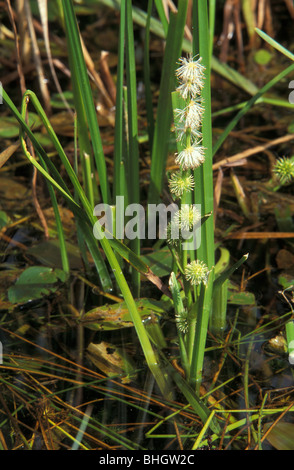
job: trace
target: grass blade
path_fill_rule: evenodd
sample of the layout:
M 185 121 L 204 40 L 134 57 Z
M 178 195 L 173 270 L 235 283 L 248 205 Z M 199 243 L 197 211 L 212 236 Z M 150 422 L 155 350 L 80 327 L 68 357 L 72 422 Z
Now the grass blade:
M 166 369 L 168 374 L 173 380 L 181 391 L 187 400 L 198 415 L 204 424 L 206 423 L 209 418 L 210 422 L 210 426 L 211 430 L 217 434 L 220 432 L 219 425 L 215 419 L 211 420 L 210 416 L 211 412 L 206 406 L 198 397 L 195 393 L 193 389 L 190 387 L 186 381 L 171 365 L 167 365 Z
M 294 61 L 294 54 L 280 44 L 264 32 L 258 28 L 255 28 L 255 30 L 259 35 L 262 39 L 264 39 L 267 43 L 280 52 L 293 61 Z
M 82 49 L 79 32 L 76 18 L 74 12 L 72 0 L 62 0 L 64 14 L 65 28 L 66 32 L 69 57 L 72 75 L 75 79 L 76 86 L 74 92 L 75 101 L 79 100 L 79 110 L 83 107 L 86 111 L 87 120 L 90 134 L 94 157 L 99 177 L 103 203 L 110 203 L 110 192 L 108 184 L 107 172 L 100 132 L 99 128 L 92 94 Z
M 153 4 L 153 0 L 148 0 L 148 6 L 146 27 L 145 31 L 144 52 L 144 65 L 143 69 L 144 75 L 145 100 L 146 104 L 147 125 L 149 140 L 149 145 L 152 150 L 152 146 L 153 147 L 154 127 L 155 126 L 152 102 L 152 98 L 150 76 L 150 64 L 149 55 L 150 33 L 150 25 L 151 15 Z
M 158 106 L 151 161 L 150 188 L 149 186 L 148 201 L 150 204 L 158 202 L 161 193 L 164 175 L 170 135 L 170 130 L 172 115 L 172 111 L 171 94 L 174 89 L 175 79 L 175 73 L 176 63 L 181 54 L 183 37 L 187 11 L 187 2 L 184 0 L 180 0 L 178 4 L 178 10 L 177 14 L 171 13 L 166 44 L 161 80 Z
M 124 76 L 124 55 L 125 33 L 125 0 L 121 0 L 120 24 L 119 37 L 118 63 L 117 68 L 116 97 L 115 131 L 114 142 L 114 173 L 113 196 L 113 202 L 115 205 L 116 197 L 119 196 L 125 196 L 125 186 L 122 182 L 122 172 L 124 172 L 123 147 L 124 149 L 124 121 L 123 117 L 124 107 L 123 105 L 124 101 L 124 90 L 123 86 Z
M 136 69 L 134 40 L 132 14 L 132 4 L 131 0 L 126 0 L 126 74 L 127 78 L 128 118 L 128 136 L 129 140 L 128 144 L 127 176 L 129 195 L 129 204 L 139 204 L 140 200 L 139 166 L 138 128 L 137 102 Z M 140 275 L 137 270 L 132 270 L 132 283 L 135 297 L 140 297 Z M 140 236 L 137 236 L 130 244 L 133 251 L 138 257 L 140 254 Z
M 205 77 L 202 97 L 205 104 L 205 111 L 203 116 L 202 127 L 203 145 L 205 149 L 205 163 L 194 171 L 194 177 L 197 184 L 197 191 L 195 191 L 195 198 L 194 203 L 201 205 L 202 214 L 213 214 L 213 182 L 212 159 L 212 130 L 211 107 L 211 95 L 210 76 L 211 72 L 210 65 L 209 32 L 208 25 L 208 16 L 207 1 L 202 1 L 194 2 L 193 9 L 193 26 L 194 30 L 193 41 L 193 55 L 199 55 L 205 68 Z M 201 243 L 197 252 L 198 259 L 205 262 L 209 269 L 214 265 L 214 237 L 213 216 L 210 216 L 201 227 Z M 195 49 L 199 43 L 199 50 Z M 198 32 L 198 40 L 196 32 Z

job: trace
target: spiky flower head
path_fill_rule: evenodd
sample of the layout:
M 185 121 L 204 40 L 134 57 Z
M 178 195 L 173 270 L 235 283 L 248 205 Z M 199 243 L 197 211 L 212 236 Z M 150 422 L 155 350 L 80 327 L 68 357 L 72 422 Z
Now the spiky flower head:
M 189 99 L 194 100 L 199 96 L 204 85 L 204 73 L 205 67 L 201 63 L 201 58 L 195 61 L 191 55 L 187 58 L 182 58 L 179 60 L 180 66 L 176 71 L 176 75 L 178 78 L 180 83 L 176 90 L 181 94 L 183 99 L 191 98 Z
M 282 157 L 276 161 L 276 163 L 273 169 L 274 174 L 277 176 L 281 183 L 282 184 L 286 184 L 290 182 L 294 177 L 294 157 L 290 158 Z
M 204 162 L 205 158 L 204 153 L 205 149 L 204 147 L 197 144 L 192 144 L 194 145 L 190 145 L 179 153 L 176 157 L 175 162 L 181 166 L 183 170 L 192 169 L 194 169 L 198 167 Z
M 202 118 L 204 110 L 200 100 L 196 100 L 191 100 L 185 108 L 181 109 L 177 109 L 175 110 L 175 114 L 178 118 L 180 122 L 185 122 L 186 127 L 197 128 L 201 125 Z
M 190 235 L 191 237 L 191 232 L 195 230 L 196 223 L 197 225 L 201 219 L 201 215 L 196 206 L 196 205 L 183 204 L 180 210 L 176 211 L 173 216 L 171 222 L 167 223 L 166 234 L 167 243 L 175 248 L 179 248 L 181 242 L 188 239 L 186 238 Z
M 181 208 L 181 209 L 176 212 L 175 213 L 172 222 L 173 223 L 177 226 L 183 231 L 188 231 L 192 230 L 196 223 L 200 221 L 201 217 L 201 215 L 197 208 L 196 209 L 195 205 L 183 204 Z
M 204 110 L 200 98 L 196 100 L 191 100 L 185 108 L 181 109 L 175 109 L 175 116 L 178 121 L 176 127 L 177 141 L 183 141 L 188 132 L 192 142 L 201 139 L 202 134 L 201 129 L 202 118 Z
M 179 171 L 172 174 L 169 181 L 169 187 L 172 194 L 179 198 L 185 193 L 190 191 L 193 190 L 195 184 L 193 175 L 191 174 L 186 174 Z
M 196 286 L 202 283 L 206 286 L 208 280 L 209 270 L 206 264 L 202 261 L 196 260 L 194 260 L 186 266 L 185 271 L 185 276 L 186 280 L 190 281 L 191 285 Z
M 196 83 L 194 82 L 199 82 L 199 87 L 202 88 L 203 86 L 204 75 L 205 67 L 201 63 L 201 58 L 195 61 L 193 57 L 194 56 L 190 55 L 186 58 L 180 58 L 179 61 L 180 67 L 177 69 L 176 74 L 178 78 L 181 82 L 186 82 L 190 81 Z
M 176 89 L 180 94 L 185 101 L 188 98 L 192 99 L 192 100 L 197 98 L 197 97 L 201 92 L 202 87 L 203 89 L 203 83 L 197 82 L 193 82 L 189 80 L 189 81 L 181 83 Z
M 183 144 L 187 143 L 186 142 L 187 134 L 189 133 L 192 145 L 195 141 L 199 142 L 201 140 L 202 136 L 202 132 L 200 128 L 195 126 L 191 127 L 187 126 L 185 122 L 181 122 L 183 123 L 178 123 L 176 127 L 176 138 L 177 142 L 181 142 Z

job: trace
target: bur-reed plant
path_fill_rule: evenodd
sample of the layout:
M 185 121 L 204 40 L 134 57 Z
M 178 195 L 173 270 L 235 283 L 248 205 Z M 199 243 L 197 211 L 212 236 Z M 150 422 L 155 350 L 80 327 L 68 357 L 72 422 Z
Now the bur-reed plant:
M 215 251 L 213 217 L 212 130 L 210 76 L 212 36 L 209 27 L 208 2 L 193 2 L 193 35 L 192 54 L 180 59 L 176 73 L 178 85 L 173 95 L 173 103 L 175 127 L 178 150 L 175 161 L 179 166 L 179 171 L 171 175 L 168 186 L 174 198 L 180 200 L 181 208 L 174 218 L 171 224 L 179 225 L 182 232 L 193 231 L 192 248 L 184 249 L 183 240 L 168 240 L 171 250 L 176 260 L 184 289 L 184 304 L 182 301 L 179 284 L 174 273 L 169 280 L 173 294 L 182 363 L 188 383 L 199 394 L 202 377 L 207 334 L 209 323 L 216 334 L 221 334 L 226 324 L 228 277 L 232 271 L 218 272 L 223 259 L 215 267 Z M 237 268 L 247 257 L 243 257 L 233 270 Z M 214 2 L 211 2 L 211 15 L 214 10 Z
M 210 320 L 212 332 L 220 334 L 226 325 L 226 318 L 228 277 L 246 258 L 245 256 L 232 268 L 223 273 L 219 273 L 215 268 L 213 261 L 214 257 L 213 225 L 207 225 L 212 219 L 212 209 L 210 205 L 212 198 L 212 159 L 202 172 L 196 171 L 204 166 L 207 157 L 211 156 L 211 139 L 205 138 L 210 148 L 210 154 L 203 145 L 203 119 L 205 112 L 210 115 L 209 110 L 204 102 L 203 95 L 205 79 L 205 68 L 202 63 L 202 57 L 195 58 L 191 56 L 180 59 L 176 75 L 179 81 L 177 89 L 173 96 L 176 138 L 178 143 L 178 152 L 175 157 L 175 162 L 179 164 L 179 170 L 171 175 L 169 181 L 170 192 L 175 199 L 180 201 L 180 208 L 175 214 L 168 228 L 168 243 L 170 247 L 178 268 L 177 273 L 181 278 L 184 294 L 184 302 L 181 295 L 180 286 L 174 271 L 171 275 L 170 284 L 175 306 L 175 319 L 178 331 L 181 360 L 188 383 L 199 393 L 201 383 L 207 332 Z M 193 204 L 194 200 L 199 200 L 203 194 L 204 208 L 211 210 L 208 214 L 203 214 L 203 204 Z M 172 234 L 178 230 L 180 236 L 175 239 Z M 224 262 L 222 258 L 217 266 Z
M 131 0 L 121 0 L 117 76 L 113 187 L 110 186 L 92 92 L 85 64 L 79 32 L 72 1 L 62 0 L 62 15 L 66 34 L 76 116 L 79 153 L 76 164 L 72 166 L 35 94 L 28 90 L 23 97 L 21 114 L 3 89 L 3 99 L 21 125 L 20 137 L 25 155 L 44 177 L 47 182 L 57 222 L 63 268 L 66 273 L 70 272 L 64 237 L 56 199 L 56 191 L 65 199 L 75 216 L 81 254 L 87 248 L 91 253 L 102 289 L 107 293 L 117 287 L 128 308 L 147 363 L 163 395 L 170 396 L 170 380 L 174 381 L 204 422 L 208 420 L 216 433 L 219 428 L 198 396 L 201 382 L 208 327 L 218 334 L 225 328 L 228 277 L 247 259 L 247 254 L 238 262 L 225 270 L 218 268 L 224 263 L 215 263 L 215 244 L 214 240 L 212 159 L 214 154 L 238 120 L 277 80 L 289 73 L 290 68 L 265 87 L 245 105 L 225 131 L 215 146 L 212 146 L 212 131 L 210 79 L 215 1 L 193 1 L 193 39 L 189 55 L 182 57 L 184 29 L 187 11 L 187 1 L 179 0 L 177 13 L 171 13 L 169 23 L 164 16 L 163 3 L 159 0 L 154 2 L 161 20 L 166 40 L 156 117 L 151 102 L 149 51 L 149 25 L 153 24 L 151 16 L 153 2 L 149 0 L 145 36 L 144 71 L 148 132 L 151 157 L 151 167 L 148 203 L 159 202 L 163 187 L 167 154 L 169 149 L 171 124 L 174 117 L 177 134 L 177 153 L 175 160 L 180 169 L 170 176 L 169 187 L 171 193 L 180 203 L 180 208 L 173 222 L 179 229 L 187 232 L 196 228 L 202 242 L 186 251 L 182 247 L 183 240 L 170 240 L 169 245 L 174 261 L 169 283 L 173 303 L 175 324 L 177 328 L 181 364 L 185 373 L 185 379 L 172 367 L 147 332 L 138 312 L 136 299 L 140 294 L 140 275 L 155 280 L 153 274 L 141 255 L 140 239 L 136 239 L 129 244 L 104 237 L 93 212 L 96 203 L 114 204 L 117 196 L 124 196 L 126 202 L 140 202 L 138 127 L 138 113 L 136 99 L 136 70 L 132 16 L 134 12 Z M 53 143 L 71 186 L 70 188 L 27 124 L 25 119 L 29 102 L 35 107 Z M 36 158 L 28 149 L 25 138 L 30 140 L 35 150 Z M 99 245 L 93 234 L 94 225 L 101 234 Z M 126 280 L 125 271 L 129 267 L 131 271 L 131 286 Z M 126 84 L 123 76 L 126 69 Z M 83 173 L 77 173 L 80 166 Z M 183 291 L 178 279 L 182 281 Z M 99 191 L 96 176 L 99 180 Z

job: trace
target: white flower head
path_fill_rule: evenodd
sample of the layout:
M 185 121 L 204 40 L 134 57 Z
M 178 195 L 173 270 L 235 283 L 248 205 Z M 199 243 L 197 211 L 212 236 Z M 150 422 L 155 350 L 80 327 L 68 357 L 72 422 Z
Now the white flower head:
M 198 141 L 202 138 L 202 134 L 201 129 L 198 128 L 193 126 L 192 128 L 185 125 L 185 123 L 181 123 L 177 125 L 176 130 L 176 140 L 179 142 L 185 143 L 186 141 L 187 134 L 189 133 L 191 140 L 192 143 L 196 141 Z
M 191 54 L 188 58 L 183 58 L 179 59 L 180 67 L 177 69 L 176 74 L 178 78 L 181 82 L 187 82 L 189 81 L 194 83 L 198 82 L 199 84 L 200 88 L 202 88 L 203 84 L 205 67 L 201 63 L 201 58 L 195 61 Z M 202 82 L 202 85 L 199 83 Z
M 207 266 L 203 261 L 193 260 L 191 263 L 186 266 L 185 271 L 185 277 L 189 282 L 190 280 L 191 285 L 198 285 L 202 283 L 206 285 L 208 280 L 209 270 Z
M 189 231 L 193 229 L 196 224 L 200 221 L 201 217 L 201 215 L 195 205 L 183 204 L 181 208 L 181 209 L 176 212 L 175 213 L 172 220 L 172 224 L 174 224 L 182 230 L 180 231 Z
M 201 94 L 201 91 L 204 85 L 204 73 L 205 67 L 201 63 L 201 58 L 197 60 L 193 60 L 192 55 L 187 58 L 181 58 L 179 61 L 181 65 L 176 71 L 176 75 L 180 82 L 179 87 L 178 85 L 177 90 L 181 95 L 183 99 L 189 98 L 193 100 L 197 98 L 197 96 Z
M 201 91 L 203 87 L 203 82 L 193 82 L 189 80 L 190 81 L 184 82 L 175 89 L 177 90 L 185 101 L 188 98 L 193 99 L 191 100 L 196 99 L 199 94 L 200 96 Z
M 183 170 L 192 169 L 194 169 L 198 167 L 203 163 L 205 159 L 205 155 L 204 154 L 205 148 L 196 144 L 194 144 L 189 146 L 178 154 L 175 159 L 176 163 L 180 165 L 181 166 Z
M 184 122 L 186 127 L 190 127 L 191 129 L 195 128 L 199 128 L 201 126 L 203 113 L 204 112 L 204 108 L 201 103 L 201 100 L 197 99 L 199 100 L 191 100 L 187 106 L 183 109 L 177 109 L 175 110 L 175 114 L 178 118 L 180 122 Z
M 182 141 L 186 136 L 188 131 L 192 141 L 199 140 L 202 135 L 201 126 L 204 109 L 199 98 L 196 100 L 191 100 L 185 108 L 181 109 L 175 109 L 175 117 L 177 118 L 178 122 L 176 126 L 177 141 Z

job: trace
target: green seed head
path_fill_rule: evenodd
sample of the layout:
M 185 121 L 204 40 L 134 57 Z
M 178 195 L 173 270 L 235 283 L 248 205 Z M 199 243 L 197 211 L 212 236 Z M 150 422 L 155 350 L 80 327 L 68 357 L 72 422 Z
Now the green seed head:
M 194 181 L 193 175 L 191 173 L 190 175 L 184 174 L 180 171 L 179 172 L 173 173 L 169 181 L 169 186 L 171 193 L 175 195 L 176 197 L 181 198 L 184 193 L 189 192 L 193 189 L 195 184 Z
M 182 312 L 175 315 L 175 319 L 178 330 L 183 333 L 186 334 L 188 331 L 189 324 L 188 319 L 188 312 L 185 310 L 182 311 Z
M 185 272 L 185 276 L 188 281 L 190 281 L 191 285 L 200 285 L 202 282 L 205 286 L 206 285 L 208 280 L 209 270 L 207 266 L 204 262 L 200 261 L 196 260 L 198 261 L 193 260 L 191 263 L 186 266 Z
M 289 158 L 284 157 L 277 160 L 275 165 L 273 169 L 273 173 L 277 176 L 281 183 L 282 184 L 286 184 L 290 182 L 294 177 L 294 161 L 293 157 Z

